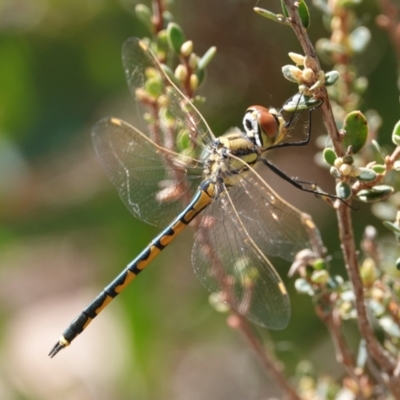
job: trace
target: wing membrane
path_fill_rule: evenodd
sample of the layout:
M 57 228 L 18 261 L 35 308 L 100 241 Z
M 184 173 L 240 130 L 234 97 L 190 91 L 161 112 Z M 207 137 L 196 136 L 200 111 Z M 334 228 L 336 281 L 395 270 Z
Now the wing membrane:
M 147 223 L 162 227 L 169 223 L 182 209 L 189 201 L 200 183 L 202 170 L 195 160 L 172 153 L 158 146 L 138 130 L 122 120 L 111 118 L 100 120 L 93 128 L 92 135 L 94 146 L 99 160 L 127 208 L 139 219 Z
M 176 151 L 176 141 L 171 139 L 179 136 L 180 132 L 185 131 L 188 135 L 193 144 L 192 148 L 194 152 L 193 157 L 197 157 L 204 147 L 213 141 L 214 137 L 206 122 L 197 109 L 167 76 L 155 56 L 143 42 L 136 38 L 130 38 L 123 43 L 122 54 L 122 59 L 129 88 L 136 103 L 142 123 L 142 129 L 150 138 L 168 149 Z M 146 113 L 151 115 L 154 120 L 150 123 L 142 118 Z M 151 94 L 149 98 L 143 98 L 143 93 Z M 155 98 L 155 104 L 151 98 L 153 94 Z M 163 102 L 157 101 L 162 96 Z
M 274 329 L 283 329 L 287 325 L 290 315 L 290 302 L 282 281 L 269 261 L 250 241 L 246 231 L 242 229 L 235 212 L 231 208 L 230 203 L 225 192 L 209 208 L 195 237 L 195 243 L 192 254 L 192 261 L 195 273 L 204 286 L 220 299 L 257 324 Z
M 231 189 L 229 193 L 233 205 L 248 233 L 262 252 L 271 256 L 278 256 L 287 260 L 292 261 L 296 253 L 303 249 L 311 247 L 307 230 L 302 213 L 278 196 L 252 168 L 249 172 L 242 176 L 238 184 Z
M 260 176 L 255 170 L 248 166 L 249 170 L 238 177 L 236 185 L 228 190 L 224 189 L 208 210 L 197 233 L 192 258 L 195 273 L 206 288 L 254 322 L 272 329 L 282 329 L 287 325 L 290 315 L 290 302 L 283 283 L 266 255 L 277 256 L 292 261 L 296 253 L 303 249 L 312 247 L 310 242 L 306 224 L 309 218 L 279 197 Z

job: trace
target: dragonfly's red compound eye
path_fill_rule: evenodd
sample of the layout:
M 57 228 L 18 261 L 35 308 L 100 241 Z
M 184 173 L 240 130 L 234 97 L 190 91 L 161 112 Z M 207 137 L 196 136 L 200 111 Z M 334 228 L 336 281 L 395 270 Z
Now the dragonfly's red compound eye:
M 258 129 L 256 133 L 261 138 L 260 142 L 264 148 L 268 145 L 273 144 L 278 133 L 279 129 L 277 121 L 275 116 L 266 108 L 261 106 L 256 105 L 248 108 L 246 113 L 253 115 L 257 122 Z

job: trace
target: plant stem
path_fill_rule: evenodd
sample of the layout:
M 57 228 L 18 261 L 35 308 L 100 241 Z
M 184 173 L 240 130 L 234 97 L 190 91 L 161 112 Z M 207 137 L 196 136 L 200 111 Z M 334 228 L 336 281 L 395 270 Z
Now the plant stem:
M 386 374 L 386 382 L 388 387 L 396 398 L 400 399 L 400 385 L 398 381 L 398 377 L 393 377 L 393 371 L 395 367 L 395 363 L 392 357 L 386 353 L 376 338 L 369 323 L 366 310 L 363 286 L 360 276 L 358 262 L 351 216 L 351 209 L 345 203 L 340 203 L 337 208 L 337 214 L 339 229 L 339 235 L 342 245 L 343 254 L 348 275 L 352 283 L 356 299 L 356 307 L 358 319 L 358 324 L 361 335 L 366 341 L 367 349 L 370 355 Z M 289 14 L 293 29 L 302 47 L 305 54 L 313 58 L 316 62 L 318 66 L 320 65 L 314 48 L 300 20 L 297 9 L 293 0 L 284 0 Z M 321 107 L 325 124 L 328 132 L 330 136 L 336 153 L 339 157 L 344 155 L 344 151 L 334 119 L 327 92 L 325 88 L 321 91 L 324 102 Z
M 261 341 L 255 333 L 247 319 L 243 316 L 234 310 L 232 310 L 232 315 L 229 317 L 228 322 L 229 326 L 240 331 L 258 358 L 269 377 L 272 377 L 275 382 L 287 396 L 288 399 L 293 400 L 302 400 L 302 398 L 297 394 L 295 389 L 291 386 L 283 372 L 282 366 L 277 362 L 265 348 Z

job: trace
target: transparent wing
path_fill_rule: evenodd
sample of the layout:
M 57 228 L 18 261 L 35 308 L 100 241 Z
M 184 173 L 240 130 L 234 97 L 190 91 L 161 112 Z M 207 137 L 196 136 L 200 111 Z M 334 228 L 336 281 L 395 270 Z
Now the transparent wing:
M 232 201 L 232 205 L 238 214 L 241 222 L 250 236 L 262 252 L 271 256 L 278 256 L 289 261 L 293 261 L 295 255 L 301 250 L 307 248 L 311 248 L 306 222 L 306 215 L 301 212 L 277 195 L 261 177 L 251 168 L 247 173 L 243 174 L 239 179 L 238 183 L 229 191 L 229 195 Z
M 208 289 L 248 318 L 261 325 L 274 329 L 282 329 L 287 325 L 290 315 L 290 303 L 283 283 L 266 255 L 277 256 L 292 261 L 296 253 L 303 249 L 312 247 L 310 242 L 306 223 L 310 221 L 309 217 L 302 213 L 279 197 L 251 167 L 237 178 L 236 184 L 227 191 L 223 191 L 206 212 L 196 238 L 192 256 L 193 265 L 198 278 Z
M 286 125 L 281 138 L 278 142 L 291 142 L 299 140 L 305 140 L 308 135 L 309 135 L 311 127 L 311 116 L 310 111 L 306 110 L 302 110 L 291 113 L 282 110 L 281 114 L 285 121 Z
M 285 127 L 282 132 L 276 143 L 283 142 L 289 143 L 294 141 L 304 140 L 309 136 L 311 129 L 311 112 L 317 108 L 322 104 L 323 101 L 298 94 L 295 95 L 287 100 L 280 111 L 280 113 L 285 122 Z
M 195 158 L 199 157 L 202 149 L 213 141 L 214 137 L 206 122 L 199 112 L 195 107 L 166 75 L 157 59 L 145 43 L 136 38 L 130 38 L 123 44 L 122 53 L 122 59 L 128 85 L 132 95 L 137 105 L 139 116 L 143 122 L 142 127 L 144 133 L 157 143 L 173 151 L 178 151 L 176 138 L 186 135 L 190 138 L 191 146 L 191 155 Z
M 158 146 L 142 133 L 124 121 L 114 118 L 108 118 L 100 121 L 93 127 L 92 137 L 96 153 L 103 167 L 128 209 L 139 219 L 153 225 L 163 227 L 173 219 L 191 199 L 201 180 L 202 168 L 196 161 L 184 156 L 172 153 Z
M 207 210 L 195 238 L 195 243 L 192 253 L 192 261 L 195 273 L 203 285 L 221 300 L 227 303 L 240 313 L 259 325 L 275 329 L 282 329 L 287 326 L 290 315 L 290 302 L 283 283 L 268 259 L 255 247 L 233 211 L 226 193 L 220 196 Z

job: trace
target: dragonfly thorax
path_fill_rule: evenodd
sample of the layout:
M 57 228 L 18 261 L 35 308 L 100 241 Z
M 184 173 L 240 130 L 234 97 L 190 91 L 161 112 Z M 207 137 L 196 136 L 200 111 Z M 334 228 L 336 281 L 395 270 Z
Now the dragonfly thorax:
M 248 138 L 246 134 L 241 131 L 237 128 L 233 128 L 225 134 L 215 140 L 211 147 L 210 155 L 209 155 L 204 172 L 205 178 L 214 180 L 214 182 L 223 181 L 227 187 L 234 185 L 237 179 L 252 165 L 258 161 L 259 155 L 256 145 Z

